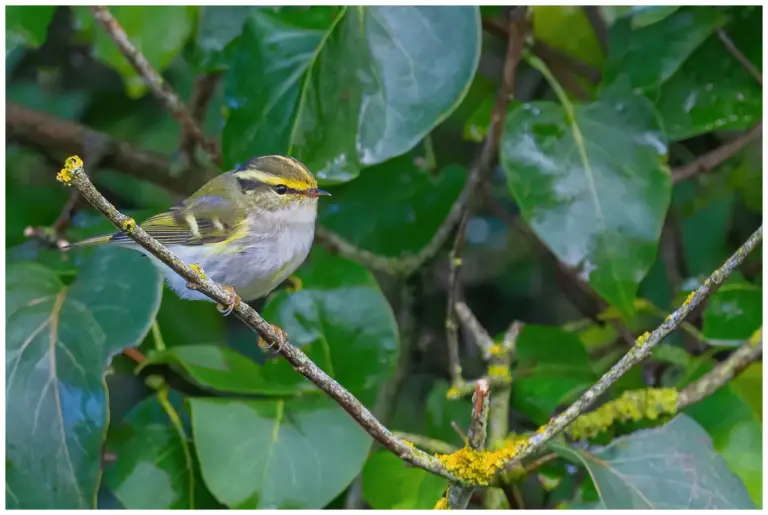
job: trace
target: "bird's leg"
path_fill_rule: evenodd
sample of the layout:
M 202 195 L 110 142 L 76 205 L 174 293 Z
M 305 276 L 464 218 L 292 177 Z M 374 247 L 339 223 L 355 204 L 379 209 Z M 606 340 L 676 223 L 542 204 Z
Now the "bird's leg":
M 233 312 L 236 307 L 240 304 L 241 300 L 242 299 L 238 296 L 233 287 L 229 286 L 224 286 L 223 288 L 230 293 L 230 299 L 226 305 L 217 304 L 217 310 L 225 316 L 227 316 Z
M 287 333 L 278 326 L 273 324 L 269 324 L 273 329 L 277 335 L 277 347 L 274 351 L 279 352 L 282 346 L 288 339 Z M 258 345 L 260 348 L 267 349 L 271 348 L 275 345 L 274 343 L 269 345 L 266 342 L 261 336 L 259 336 Z
M 303 281 L 297 276 L 293 275 L 286 278 L 286 282 L 290 283 L 290 285 L 286 287 L 286 290 L 291 293 L 301 291 L 303 287 Z

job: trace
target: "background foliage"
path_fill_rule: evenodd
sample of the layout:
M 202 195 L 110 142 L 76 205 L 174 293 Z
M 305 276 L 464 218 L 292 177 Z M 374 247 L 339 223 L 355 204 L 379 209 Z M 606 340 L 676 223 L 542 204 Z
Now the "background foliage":
M 369 505 L 374 508 L 431 508 L 447 484 L 373 446 L 371 438 L 287 364 L 258 350 L 255 336 L 203 303 L 185 303 L 166 290 L 157 272 L 142 257 L 123 250 L 65 253 L 25 233 L 26 227 L 51 227 L 70 195 L 53 180 L 64 156 L 79 152 L 101 191 L 137 219 L 167 207 L 207 178 L 181 143 L 182 131 L 85 7 L 7 7 L 6 101 L 45 114 L 38 126 L 7 116 L 6 213 L 6 495 L 9 508 L 313 508 Z M 654 326 L 761 223 L 761 154 L 757 140 L 706 173 L 675 181 L 675 168 L 717 148 L 762 120 L 762 87 L 719 38 L 722 29 L 753 66 L 761 67 L 761 7 L 660 7 L 626 8 L 533 7 L 529 44 L 535 55 L 520 64 L 499 148 L 499 163 L 469 222 L 461 283 L 465 300 L 493 336 L 517 319 L 526 323 L 513 364 L 509 427 L 515 434 L 533 430 L 591 385 L 627 348 L 612 319 L 637 335 Z M 427 244 L 460 194 L 480 143 L 486 136 L 506 50 L 505 8 L 332 7 L 115 7 L 111 10 L 136 46 L 184 100 L 194 97 L 204 75 L 216 87 L 201 116 L 205 132 L 220 144 L 224 170 L 257 154 L 292 154 L 308 164 L 333 197 L 321 205 L 319 223 L 361 249 L 392 258 L 416 252 Z M 406 281 L 380 273 L 317 246 L 299 272 L 302 291 L 278 290 L 257 306 L 322 368 L 383 417 L 389 427 L 461 446 L 451 421 L 466 429 L 470 402 L 450 399 L 445 333 L 447 247 Z M 726 386 L 674 419 L 619 425 L 585 445 L 556 444 L 553 459 L 519 480 L 501 501 L 515 507 L 653 507 L 762 506 L 762 364 L 757 362 Z M 689 329 L 672 334 L 648 363 L 622 378 L 609 394 L 650 386 L 681 387 L 703 374 L 762 325 L 762 264 L 755 254 L 691 321 Z M 165 160 L 163 173 L 129 173 L 116 161 L 98 161 L 115 149 L 103 135 Z M 110 224 L 79 204 L 63 237 L 71 241 L 110 229 Z M 483 363 L 471 340 L 460 345 L 465 377 L 482 376 Z M 139 368 L 121 352 L 133 346 L 149 357 Z M 72 121 L 100 132 L 86 137 L 60 121 Z

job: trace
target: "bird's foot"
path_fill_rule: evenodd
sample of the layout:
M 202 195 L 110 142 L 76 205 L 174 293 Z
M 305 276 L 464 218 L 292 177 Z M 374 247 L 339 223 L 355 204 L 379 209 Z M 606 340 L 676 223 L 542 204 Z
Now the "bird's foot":
M 223 288 L 230 293 L 230 299 L 226 305 L 217 304 L 217 310 L 225 316 L 227 316 L 233 312 L 240 303 L 241 299 L 232 286 L 224 286 Z
M 301 291 L 303 287 L 303 281 L 297 276 L 294 275 L 287 277 L 286 282 L 291 283 L 285 289 L 290 293 Z
M 277 336 L 277 340 L 272 344 L 268 344 L 261 336 L 259 337 L 258 346 L 263 349 L 270 349 L 276 345 L 275 351 L 279 352 L 282 347 L 282 345 L 286 342 L 288 337 L 286 332 L 276 325 L 270 324 Z

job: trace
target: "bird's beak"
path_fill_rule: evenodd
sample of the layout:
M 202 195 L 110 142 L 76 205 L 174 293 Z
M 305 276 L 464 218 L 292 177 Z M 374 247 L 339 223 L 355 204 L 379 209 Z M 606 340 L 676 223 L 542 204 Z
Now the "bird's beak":
M 314 188 L 316 189 L 311 189 L 306 191 L 305 194 L 307 196 L 317 198 L 315 197 L 324 196 L 330 196 L 332 195 L 328 192 L 320 189 Z

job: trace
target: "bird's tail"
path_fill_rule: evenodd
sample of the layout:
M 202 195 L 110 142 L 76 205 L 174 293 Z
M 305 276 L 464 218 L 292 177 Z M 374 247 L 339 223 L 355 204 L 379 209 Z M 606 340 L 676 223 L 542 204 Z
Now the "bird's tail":
M 91 246 L 102 245 L 110 242 L 113 238 L 113 234 L 104 235 L 90 238 L 78 242 L 72 243 L 67 245 L 63 250 L 70 250 L 74 248 L 78 248 L 87 246 Z

